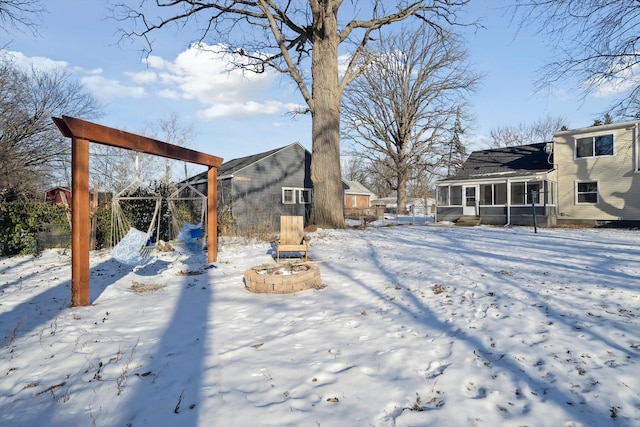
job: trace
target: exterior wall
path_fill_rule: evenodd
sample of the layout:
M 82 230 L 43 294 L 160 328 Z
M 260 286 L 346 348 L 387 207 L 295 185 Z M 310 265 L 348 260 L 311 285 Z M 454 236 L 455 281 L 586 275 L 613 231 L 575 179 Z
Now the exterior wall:
M 445 207 L 438 206 L 437 209 L 437 218 L 436 216 L 438 222 L 445 221 L 454 222 L 459 219 L 462 215 L 462 207 L 455 206 Z
M 344 205 L 346 209 L 354 208 L 359 209 L 370 208 L 370 195 L 352 194 L 345 194 L 344 201 Z M 355 199 L 355 207 L 354 204 L 354 197 Z
M 558 176 L 558 223 L 593 223 L 622 220 L 629 221 L 640 221 L 640 175 L 637 170 L 638 164 L 637 127 L 634 122 L 625 124 L 609 125 L 557 133 L 554 138 L 554 155 Z M 575 151 L 576 138 L 602 135 L 613 134 L 613 155 L 576 158 Z M 598 201 L 594 204 L 578 204 L 576 200 L 576 185 L 577 181 L 596 181 L 598 188 Z
M 479 210 L 480 216 L 482 219 L 482 224 L 489 225 L 505 225 L 507 222 L 507 206 L 480 206 Z
M 522 206 L 520 207 L 511 207 L 511 218 L 510 225 L 530 226 L 534 225 L 533 207 L 526 207 Z M 535 215 L 535 224 L 540 227 L 549 227 L 555 225 L 555 206 L 536 206 Z M 483 223 L 485 223 L 483 215 Z
M 282 187 L 311 189 L 310 170 L 311 155 L 301 146 L 295 144 L 258 161 L 227 178 L 218 177 L 218 217 L 221 228 L 220 235 L 240 235 L 254 233 L 275 233 L 280 230 L 280 215 L 294 215 L 303 216 L 306 224 L 310 216 L 311 204 L 283 204 Z M 206 195 L 206 183 L 194 185 L 198 191 Z
M 276 153 L 253 164 L 234 175 L 231 193 L 232 197 L 232 214 L 234 218 L 234 234 L 276 232 L 280 229 L 279 219 L 281 215 L 299 215 L 304 217 L 306 224 L 310 215 L 310 204 L 301 204 L 297 199 L 295 204 L 284 204 L 282 194 L 283 187 L 311 189 L 310 172 L 310 166 L 311 156 L 302 146 L 294 145 L 286 149 Z

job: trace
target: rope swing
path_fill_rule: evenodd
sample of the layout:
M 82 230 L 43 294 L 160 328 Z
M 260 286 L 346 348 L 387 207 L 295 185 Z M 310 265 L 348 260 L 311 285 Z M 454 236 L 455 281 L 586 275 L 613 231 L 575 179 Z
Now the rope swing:
M 162 198 L 159 194 L 152 192 L 139 178 L 139 168 L 138 157 L 136 153 L 136 178 L 127 186 L 113 197 L 112 202 L 111 235 L 112 250 L 111 257 L 126 265 L 141 265 L 147 262 L 151 255 L 152 234 L 156 231 L 156 242 L 159 240 Z M 145 232 L 135 227 L 144 228 L 145 223 L 148 224 Z M 152 212 L 149 208 L 154 205 Z

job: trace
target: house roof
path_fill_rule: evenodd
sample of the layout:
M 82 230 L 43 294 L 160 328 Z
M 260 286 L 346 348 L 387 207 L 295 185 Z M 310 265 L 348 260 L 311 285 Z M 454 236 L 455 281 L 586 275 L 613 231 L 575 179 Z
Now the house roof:
M 463 165 L 460 171 L 454 176 L 441 180 L 443 181 L 476 179 L 534 175 L 541 172 L 545 172 L 553 169 L 553 165 L 552 154 L 548 154 L 545 150 L 547 143 L 540 143 L 495 149 L 475 151 L 470 155 Z
M 286 146 L 260 153 L 240 158 L 230 160 L 224 163 L 217 169 L 218 179 L 229 177 L 249 166 L 287 148 L 297 145 L 306 150 L 302 145 L 296 142 Z M 207 179 L 207 172 L 205 171 L 187 180 L 192 184 L 196 184 Z
M 360 195 L 373 195 L 374 193 L 367 189 L 364 185 L 359 182 L 355 181 L 343 180 L 344 186 L 345 194 Z

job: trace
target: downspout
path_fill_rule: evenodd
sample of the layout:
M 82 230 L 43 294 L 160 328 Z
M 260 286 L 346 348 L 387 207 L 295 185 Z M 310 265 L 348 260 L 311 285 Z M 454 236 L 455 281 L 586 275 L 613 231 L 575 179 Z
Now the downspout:
M 435 211 L 433 212 L 434 218 L 434 223 L 437 223 L 438 221 L 438 216 L 437 212 L 439 196 L 439 192 L 441 191 L 441 187 L 440 186 L 436 186 L 435 201 Z M 428 201 L 428 195 L 427 197 L 427 203 Z
M 639 124 L 636 122 L 634 126 L 635 127 L 634 132 L 635 130 L 635 142 L 636 140 L 635 147 L 635 155 L 636 153 L 635 160 L 635 167 L 636 172 L 640 170 L 640 136 L 638 131 L 639 129 Z
M 504 227 L 509 226 L 510 226 L 511 220 L 511 192 L 510 188 L 511 182 L 509 178 L 507 180 L 507 222 Z

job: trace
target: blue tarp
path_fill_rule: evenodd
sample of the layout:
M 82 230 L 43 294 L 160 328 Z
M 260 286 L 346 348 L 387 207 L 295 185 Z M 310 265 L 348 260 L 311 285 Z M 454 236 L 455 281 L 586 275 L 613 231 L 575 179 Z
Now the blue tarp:
M 204 235 L 201 224 L 192 224 L 187 223 L 183 227 L 179 233 L 177 239 L 179 241 L 183 241 L 185 248 L 192 252 L 201 251 L 202 249 L 203 243 L 201 239 Z

